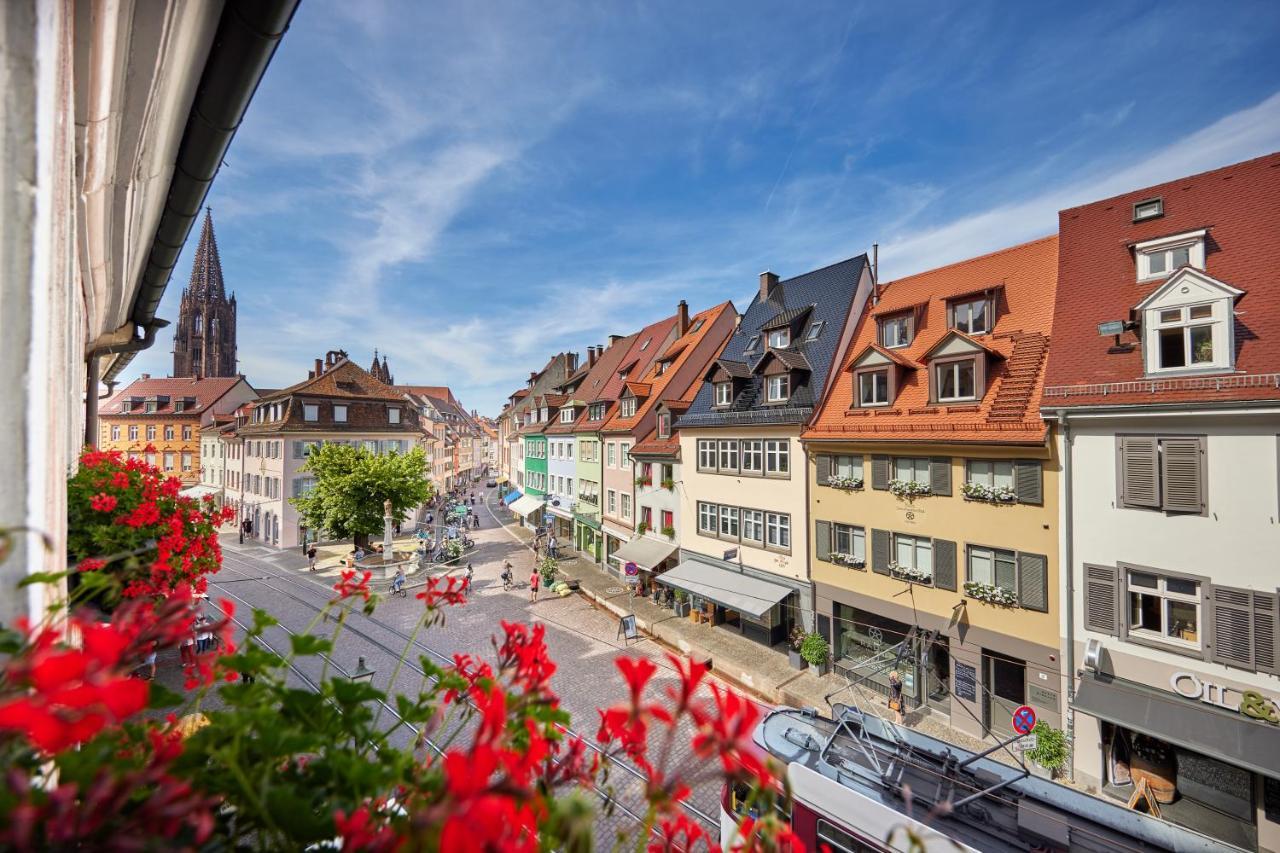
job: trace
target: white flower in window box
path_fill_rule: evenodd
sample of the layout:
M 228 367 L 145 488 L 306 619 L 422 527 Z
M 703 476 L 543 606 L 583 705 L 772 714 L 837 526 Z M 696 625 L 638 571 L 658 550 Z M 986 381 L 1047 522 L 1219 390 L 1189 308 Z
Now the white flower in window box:
M 997 503 L 1012 503 L 1017 501 L 1017 492 L 1011 487 L 1006 485 L 990 486 L 984 484 L 967 482 L 961 485 L 962 494 L 967 500 Z
M 847 491 L 862 490 L 864 483 L 863 479 L 859 477 L 833 475 L 829 478 L 828 483 L 831 487 Z
M 1008 589 L 999 586 L 975 581 L 964 583 L 964 592 L 970 597 L 983 602 L 1004 606 L 1013 606 L 1017 604 L 1016 595 Z
M 892 576 L 914 583 L 918 583 L 927 584 L 932 582 L 932 574 L 914 567 L 903 566 L 896 561 L 891 561 L 887 568 Z
M 865 568 L 865 559 L 846 553 L 833 552 L 829 555 L 832 563 L 853 568 Z
M 929 484 L 911 480 L 891 479 L 888 484 L 888 490 L 897 497 L 904 498 L 912 498 L 918 496 L 931 494 L 931 487 Z

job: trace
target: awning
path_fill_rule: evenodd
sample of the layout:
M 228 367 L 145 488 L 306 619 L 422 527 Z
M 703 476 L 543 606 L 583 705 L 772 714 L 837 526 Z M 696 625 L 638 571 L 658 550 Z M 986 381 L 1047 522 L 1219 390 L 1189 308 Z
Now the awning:
M 509 478 L 505 474 L 496 478 L 495 482 L 498 484 L 504 484 L 509 482 Z
M 574 517 L 575 521 L 593 530 L 597 531 L 601 531 L 601 525 L 598 520 L 590 516 L 575 512 Z
M 527 516 L 543 507 L 546 501 L 530 495 L 524 495 L 510 505 L 511 510 L 521 516 Z
M 198 500 L 207 496 L 216 495 L 220 489 L 208 485 L 198 484 L 181 489 L 179 494 L 183 496 Z
M 621 547 L 614 555 L 621 563 L 634 562 L 640 567 L 646 569 L 651 569 L 670 557 L 678 549 L 675 543 L 662 541 L 652 538 L 641 536 L 633 539 Z
M 686 560 L 670 571 L 655 577 L 658 582 L 710 600 L 728 608 L 755 618 L 760 617 L 792 592 L 790 588 L 755 578 L 742 573 L 726 570 L 698 560 Z
M 513 490 L 502 498 L 503 503 L 509 506 L 521 497 L 522 497 L 522 493 L 518 490 Z
M 1256 722 L 1240 715 L 1140 684 L 1118 679 L 1086 675 L 1081 680 L 1076 693 L 1074 707 L 1099 718 L 1186 748 L 1268 777 L 1280 779 L 1280 729 L 1265 722 Z

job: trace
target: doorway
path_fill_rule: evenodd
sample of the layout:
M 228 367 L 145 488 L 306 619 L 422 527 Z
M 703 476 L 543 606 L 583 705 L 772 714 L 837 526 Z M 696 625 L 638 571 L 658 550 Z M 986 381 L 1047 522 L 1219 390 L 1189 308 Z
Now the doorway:
M 984 710 L 985 722 L 989 733 L 1004 736 L 1013 734 L 1011 717 L 1014 710 L 1025 702 L 1026 690 L 1026 661 L 984 649 L 982 653 L 984 674 Z
M 942 714 L 950 715 L 950 690 L 951 666 L 948 637 L 933 642 L 927 651 L 925 684 L 926 692 L 926 701 L 929 707 Z

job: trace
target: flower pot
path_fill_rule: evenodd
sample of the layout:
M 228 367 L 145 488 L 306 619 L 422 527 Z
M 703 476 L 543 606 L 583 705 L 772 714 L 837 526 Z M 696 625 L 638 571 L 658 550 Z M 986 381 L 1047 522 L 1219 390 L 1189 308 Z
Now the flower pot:
M 820 676 L 824 676 L 830 672 L 831 665 L 829 661 L 824 661 L 823 663 L 816 665 L 810 665 L 816 675 Z
M 809 665 L 800 654 L 798 650 L 792 649 L 788 652 L 789 658 L 789 663 L 794 669 L 801 670 L 805 669 Z
M 1041 779 L 1051 780 L 1053 776 L 1053 770 L 1042 766 L 1034 761 L 1028 761 L 1026 765 L 1031 774 Z

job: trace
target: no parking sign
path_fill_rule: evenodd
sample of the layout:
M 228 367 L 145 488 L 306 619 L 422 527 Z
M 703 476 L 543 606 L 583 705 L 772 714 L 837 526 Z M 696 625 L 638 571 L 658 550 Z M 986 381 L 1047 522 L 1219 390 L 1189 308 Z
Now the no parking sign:
M 628 584 L 638 584 L 638 575 L 639 567 L 635 562 L 628 561 L 624 566 L 624 571 L 625 579 Z
M 1034 728 L 1037 720 L 1037 716 L 1034 709 L 1026 705 L 1022 705 L 1015 709 L 1012 715 L 1012 726 L 1015 732 L 1021 735 L 1028 735 Z

